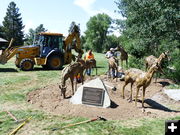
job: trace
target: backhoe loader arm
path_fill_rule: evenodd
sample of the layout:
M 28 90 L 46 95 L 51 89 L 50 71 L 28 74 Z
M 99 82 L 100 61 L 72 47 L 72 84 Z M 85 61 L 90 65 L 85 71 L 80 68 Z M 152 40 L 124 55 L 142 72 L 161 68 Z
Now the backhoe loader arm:
M 4 64 L 8 62 L 7 61 L 13 57 L 17 52 L 17 48 L 13 48 L 11 47 L 14 40 L 13 38 L 12 38 L 8 46 L 5 50 L 2 50 L 2 54 L 0 56 L 0 64 Z
M 74 50 L 78 53 L 83 53 L 83 50 L 81 48 L 81 44 L 80 40 L 79 33 L 73 32 L 72 34 L 71 32 L 65 40 L 65 50 L 68 51 L 68 49 L 76 49 Z M 74 39 L 76 39 L 76 45 L 72 46 L 72 44 Z
M 83 53 L 83 50 L 81 48 L 80 35 L 80 31 L 79 26 L 75 25 L 77 24 L 72 24 L 70 28 L 69 34 L 64 41 L 64 45 L 65 53 L 64 58 L 65 56 L 65 63 L 68 63 L 66 64 L 70 63 L 74 56 L 72 55 L 71 50 L 72 49 L 73 49 L 78 53 L 78 57 L 81 58 Z M 73 42 L 75 38 L 76 43 L 75 41 L 75 45 Z
M 17 54 L 17 52 L 18 48 L 9 48 L 9 47 L 5 50 L 4 50 L 0 56 L 0 64 L 6 64 L 8 60 L 12 58 L 13 56 Z
M 81 58 L 83 53 L 84 53 L 82 49 L 81 48 L 81 43 L 80 38 L 78 34 L 75 35 L 76 43 L 75 48 L 74 48 L 77 53 L 78 51 L 79 55 L 82 55 L 80 56 Z

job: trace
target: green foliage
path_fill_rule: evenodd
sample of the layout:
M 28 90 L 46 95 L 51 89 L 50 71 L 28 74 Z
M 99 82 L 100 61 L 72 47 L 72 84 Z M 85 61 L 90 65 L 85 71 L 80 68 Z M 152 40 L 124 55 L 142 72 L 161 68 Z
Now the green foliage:
M 179 63 L 180 65 L 180 59 L 178 59 L 174 64 L 175 72 L 173 74 L 173 78 L 176 82 L 180 83 L 180 68 Z
M 4 33 L 3 26 L 0 25 L 0 37 L 3 38 L 4 38 Z
M 110 49 L 110 48 L 114 48 L 118 46 L 120 43 L 119 42 L 119 38 L 114 35 L 108 35 L 107 38 L 106 42 L 104 44 L 105 48 L 104 51 L 106 51 Z
M 109 28 L 111 23 L 111 19 L 108 15 L 103 13 L 104 14 L 98 14 L 95 16 L 91 17 L 89 21 L 87 23 L 87 29 L 85 33 L 85 39 L 86 41 L 84 45 L 85 48 L 89 48 L 93 49 L 93 50 L 98 52 L 102 52 L 105 46 L 104 47 L 104 43 L 105 43 L 108 31 L 108 27 Z
M 140 58 L 137 58 L 133 56 L 130 56 L 128 62 L 129 67 L 133 68 L 144 69 L 145 67 L 144 63 L 144 59 Z
M 138 56 L 139 55 L 138 57 L 143 57 L 144 53 L 146 55 L 154 54 L 152 55 L 157 55 L 160 51 L 159 47 L 161 42 L 165 39 L 171 42 L 174 40 L 178 40 L 179 43 L 179 35 L 178 30 L 180 27 L 180 25 L 178 25 L 178 17 L 180 13 L 178 10 L 178 5 L 179 1 L 177 0 L 168 1 L 166 0 L 162 0 L 158 1 L 154 0 L 149 1 L 145 0 L 138 0 L 134 1 L 128 0 L 117 0 L 116 3 L 119 9 L 119 14 L 120 12 L 123 16 L 127 17 L 125 24 L 125 28 L 123 32 L 129 42 L 132 41 L 131 49 L 135 49 L 136 53 L 133 53 L 132 51 L 132 55 L 136 55 L 137 52 Z M 166 48 L 166 45 L 163 46 Z
M 30 45 L 32 45 L 34 40 L 37 40 L 33 38 L 35 38 L 35 35 L 39 34 L 37 33 L 45 32 L 48 30 L 44 28 L 43 24 L 40 24 L 34 31 L 31 27 L 29 30 L 29 32 L 30 33 L 26 34 L 25 40 L 25 44 Z M 36 36 L 36 38 L 37 38 L 37 37 Z
M 81 43 L 82 47 L 81 45 L 82 49 L 84 49 L 87 51 L 88 50 L 90 49 L 85 49 L 85 48 L 83 45 L 85 44 L 85 38 L 82 34 L 80 37 Z
M 113 27 L 111 28 L 117 31 L 118 30 L 121 35 L 124 30 L 125 30 L 126 26 L 126 21 L 124 20 L 118 19 L 114 19 L 112 20 L 113 24 L 111 27 Z
M 8 7 L 7 9 L 6 16 L 4 18 L 3 24 L 3 28 L 4 34 L 6 39 L 10 41 L 11 38 L 13 38 L 16 40 L 12 43 L 14 44 L 12 45 L 19 46 L 23 45 L 23 40 L 24 36 L 23 32 L 24 26 L 22 21 L 21 14 L 19 12 L 19 8 L 17 8 L 15 3 L 13 2 L 11 2 Z
M 170 60 L 168 64 L 168 67 L 172 69 L 170 69 L 166 68 L 165 73 L 166 71 L 166 76 L 170 78 L 178 83 L 180 83 L 180 65 L 179 67 L 180 63 L 180 49 L 174 49 L 174 50 L 169 53 L 171 53 Z
M 167 60 L 162 63 L 163 70 L 166 70 L 166 76 L 174 80 L 179 81 L 179 67 L 177 66 L 180 62 L 179 61 L 180 57 L 179 52 L 177 55 L 177 51 L 180 47 L 179 28 L 180 30 L 179 19 L 180 14 L 178 5 L 180 0 L 158 0 L 160 1 L 154 0 L 138 0 L 134 1 L 130 0 L 116 0 L 115 4 L 116 3 L 119 10 L 118 11 L 122 16 L 126 17 L 125 24 L 119 21 L 119 26 L 124 29 L 121 37 L 123 37 L 122 43 L 127 50 L 127 52 L 139 59 L 147 56 L 152 55 L 158 57 L 162 52 L 169 51 L 172 59 L 168 62 Z M 168 65 L 175 68 L 175 73 L 167 70 Z M 134 67 L 134 63 L 139 63 L 134 58 L 132 65 Z

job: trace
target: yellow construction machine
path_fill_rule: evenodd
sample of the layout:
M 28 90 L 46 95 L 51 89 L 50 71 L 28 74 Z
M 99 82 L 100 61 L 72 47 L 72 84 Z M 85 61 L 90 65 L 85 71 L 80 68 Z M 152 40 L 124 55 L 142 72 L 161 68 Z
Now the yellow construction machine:
M 71 50 L 73 49 L 80 55 L 78 56 L 82 56 L 83 52 L 81 48 L 80 41 L 80 30 L 78 25 L 74 24 L 70 29 L 69 35 L 64 39 L 63 34 L 57 33 L 46 33 L 48 32 L 39 33 L 36 38 L 38 39 L 33 43 L 34 44 L 29 46 L 15 47 L 11 47 L 11 41 L 8 47 L 9 48 L 4 49 L 0 55 L 0 64 L 4 64 L 16 54 L 16 58 L 15 65 L 22 70 L 27 71 L 32 70 L 35 64 L 36 65 L 40 65 L 44 68 L 49 69 L 59 69 L 65 64 L 67 64 L 71 62 L 73 57 Z

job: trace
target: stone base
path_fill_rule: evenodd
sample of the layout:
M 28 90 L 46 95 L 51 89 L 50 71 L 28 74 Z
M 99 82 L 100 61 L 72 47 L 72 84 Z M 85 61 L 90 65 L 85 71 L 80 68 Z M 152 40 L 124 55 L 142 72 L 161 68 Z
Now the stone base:
M 86 87 L 99 88 L 103 90 L 104 90 L 104 98 L 103 105 L 101 106 L 99 106 L 105 108 L 110 107 L 111 103 L 108 92 L 107 91 L 106 87 L 103 82 L 100 78 L 96 78 L 96 79 L 90 81 L 79 87 L 75 93 L 70 100 L 71 103 L 76 104 L 83 104 L 82 101 L 83 91 L 83 87 Z M 90 106 L 94 106 L 96 105 L 92 105 Z

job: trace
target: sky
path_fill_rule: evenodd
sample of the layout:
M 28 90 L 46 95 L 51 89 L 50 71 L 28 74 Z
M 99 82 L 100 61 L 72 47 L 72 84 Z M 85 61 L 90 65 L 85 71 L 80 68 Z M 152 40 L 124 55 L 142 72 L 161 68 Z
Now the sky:
M 74 21 L 78 24 L 80 24 L 81 34 L 83 34 L 86 30 L 86 24 L 92 16 L 96 15 L 99 13 L 105 13 L 112 17 L 114 19 L 122 19 L 122 17 L 118 14 L 113 11 L 118 10 L 117 6 L 114 2 L 114 0 L 14 0 L 14 1 L 19 9 L 19 13 L 21 13 L 22 20 L 24 25 L 25 25 L 24 32 L 27 33 L 30 28 L 34 29 L 42 23 L 47 30 L 48 28 L 48 32 L 56 32 L 61 33 L 66 36 L 68 35 L 68 30 L 72 21 Z M 3 21 L 7 11 L 7 8 L 9 4 L 12 0 L 0 0 L 0 22 L 1 26 Z M 120 34 L 117 32 L 113 33 L 118 36 Z

